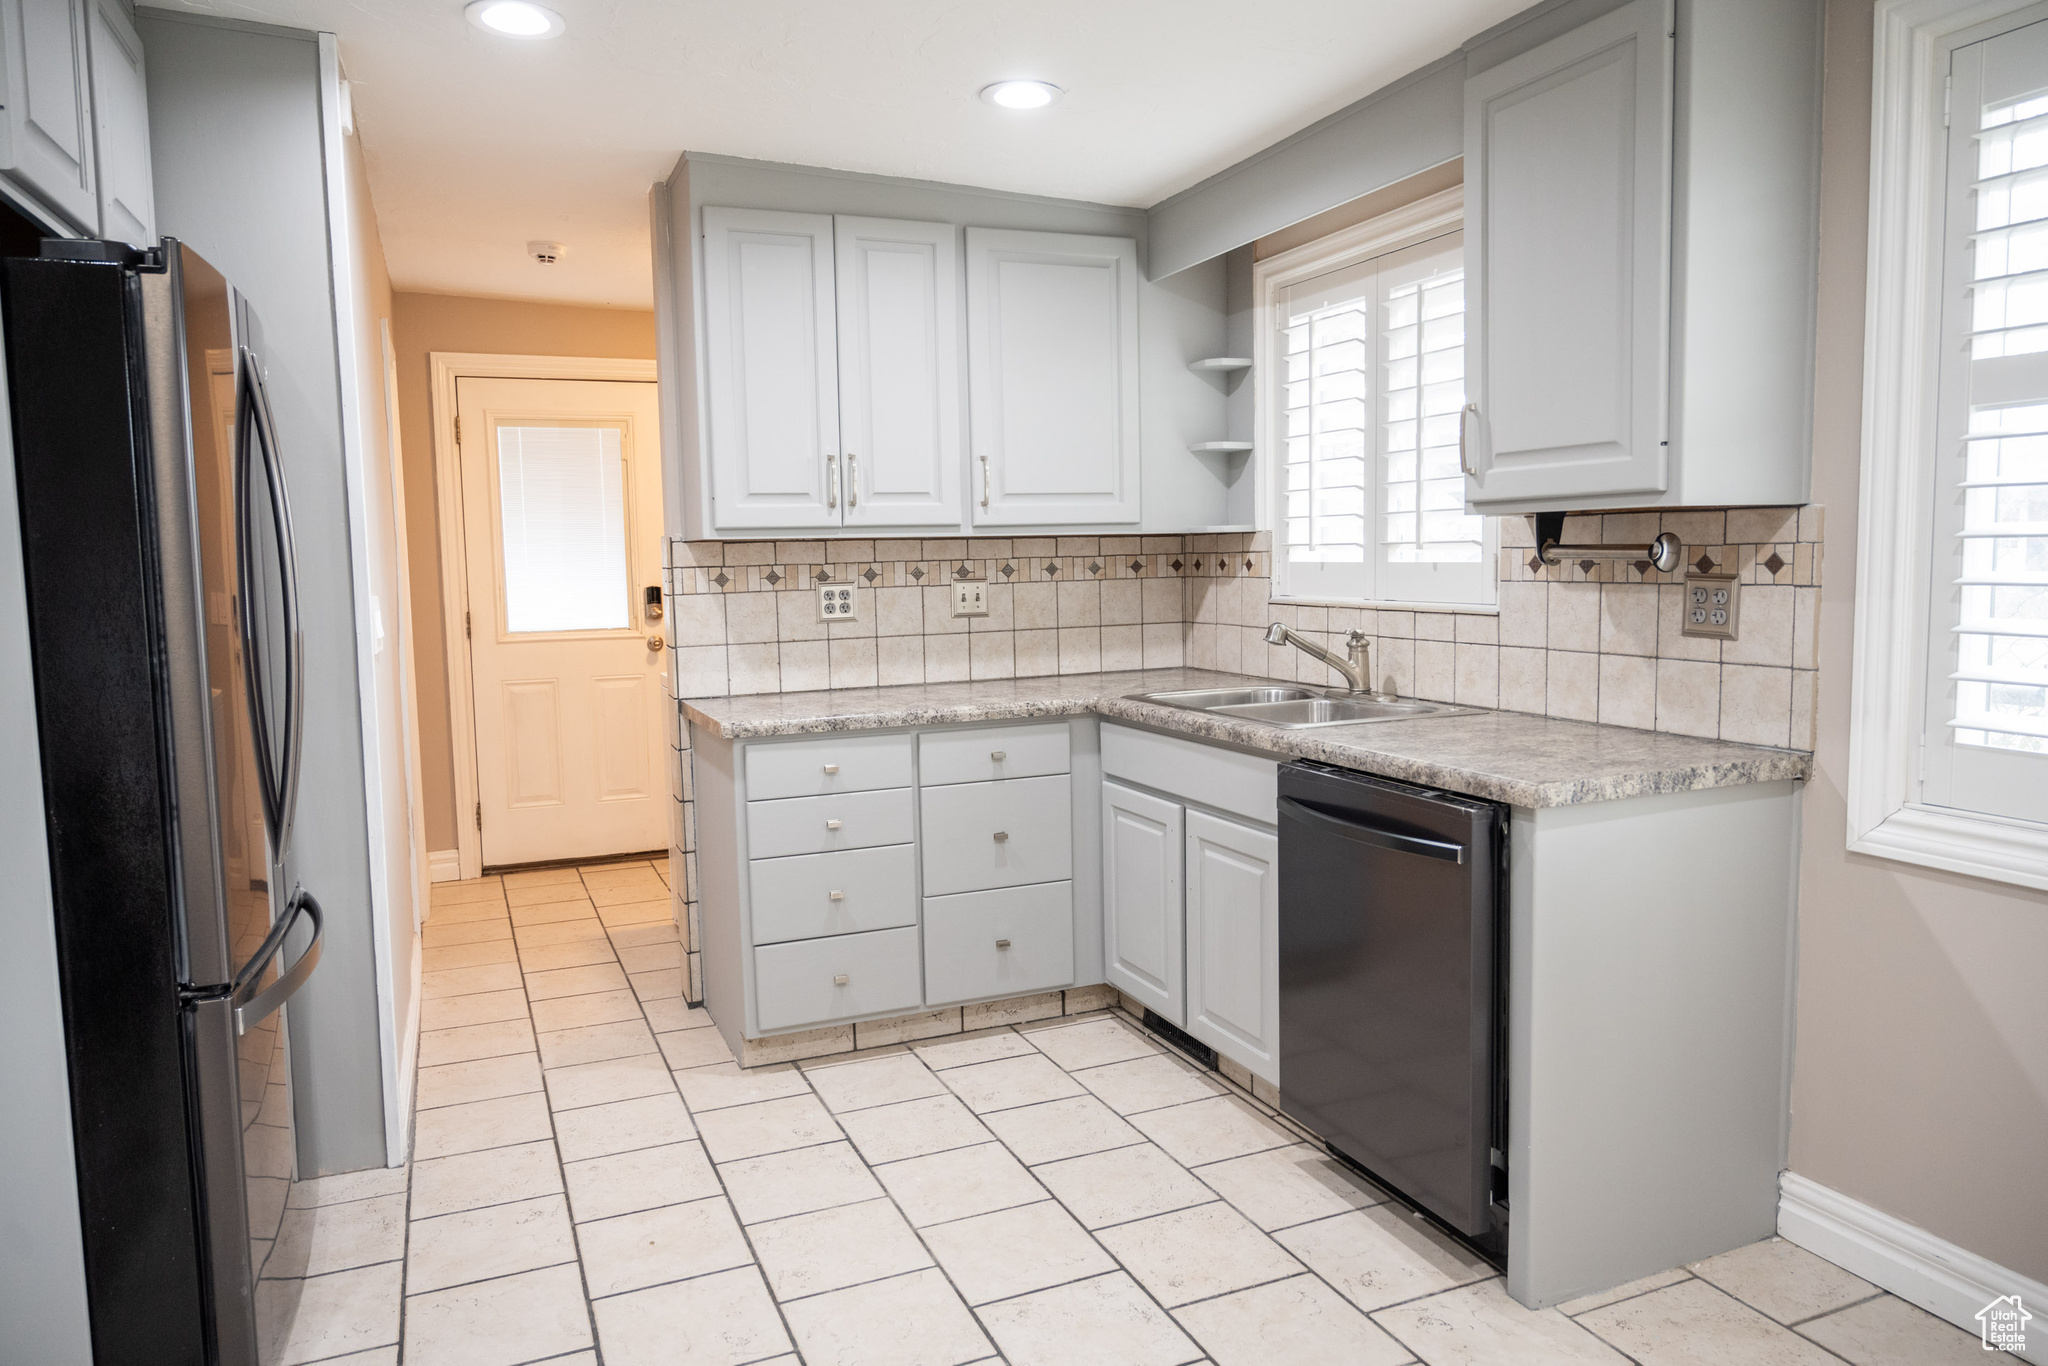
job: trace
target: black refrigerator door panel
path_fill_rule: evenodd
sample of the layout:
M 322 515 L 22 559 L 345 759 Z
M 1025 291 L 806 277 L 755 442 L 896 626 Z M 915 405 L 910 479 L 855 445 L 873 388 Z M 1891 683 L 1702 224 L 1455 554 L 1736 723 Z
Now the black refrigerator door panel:
M 118 264 L 12 259 L 0 266 L 0 286 L 38 712 L 95 1366 L 203 1366 L 206 1351 L 194 1174 L 196 1118 L 187 1106 L 184 1025 L 178 990 L 176 799 L 153 491 L 142 399 L 139 305 L 134 276 Z
M 1489 1205 L 1494 1108 L 1494 941 L 1499 808 L 1315 765 L 1283 766 L 1280 781 L 1282 1107 L 1350 1158 L 1461 1233 L 1478 1238 L 1493 1229 Z

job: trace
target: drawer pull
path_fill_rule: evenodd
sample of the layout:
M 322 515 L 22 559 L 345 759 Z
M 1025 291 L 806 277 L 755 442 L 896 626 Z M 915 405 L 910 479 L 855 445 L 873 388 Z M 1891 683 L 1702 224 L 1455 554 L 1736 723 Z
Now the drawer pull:
M 991 752 L 991 761 L 1001 762 L 1006 759 L 1006 752 L 1002 750 L 996 750 Z
M 829 831 L 835 831 L 842 828 L 842 821 L 838 819 L 828 819 L 825 823 L 825 828 Z
M 1011 941 L 1005 938 L 995 940 L 995 945 L 998 950 L 1005 950 L 1009 949 L 1011 945 Z
M 836 975 L 833 979 L 834 986 L 846 986 L 849 982 L 849 976 L 843 973 Z
M 842 901 L 845 895 L 843 890 L 832 890 L 828 892 L 828 899 L 832 901 Z
M 999 843 L 1006 842 L 1009 837 L 1007 831 L 995 831 L 992 838 Z
M 829 775 L 836 775 L 839 771 L 839 765 L 835 764 L 826 764 L 822 766 L 824 774 Z

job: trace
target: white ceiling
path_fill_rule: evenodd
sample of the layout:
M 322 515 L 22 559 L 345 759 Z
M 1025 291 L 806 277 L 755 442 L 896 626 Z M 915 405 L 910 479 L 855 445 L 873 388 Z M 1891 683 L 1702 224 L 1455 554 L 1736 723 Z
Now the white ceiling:
M 461 0 L 170 0 L 176 7 L 337 33 L 368 163 L 386 256 L 396 288 L 646 307 L 650 297 L 645 191 L 687 149 L 1146 207 L 1344 106 L 1525 7 L 1529 0 L 1044 0 L 1027 5 L 961 0 L 548 0 L 567 20 L 563 37 L 534 43 L 484 33 L 464 21 Z M 1031 114 L 979 103 L 979 87 L 1012 76 L 1049 80 L 1069 92 L 1055 107 Z M 565 259 L 545 268 L 523 254 L 531 238 L 565 242 Z

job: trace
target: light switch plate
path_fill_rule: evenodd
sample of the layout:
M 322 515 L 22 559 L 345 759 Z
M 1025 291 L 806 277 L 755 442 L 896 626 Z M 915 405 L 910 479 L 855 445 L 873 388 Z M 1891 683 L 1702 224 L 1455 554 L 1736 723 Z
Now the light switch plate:
M 1690 570 L 1685 579 L 1685 597 L 1681 609 L 1681 634 L 1731 641 L 1737 639 L 1739 612 L 1739 584 L 1733 572 L 1704 573 Z
M 853 584 L 818 584 L 820 620 L 828 622 L 858 620 L 858 599 Z
M 954 603 L 952 615 L 956 618 L 971 617 L 984 617 L 988 616 L 987 593 L 987 580 L 953 580 Z

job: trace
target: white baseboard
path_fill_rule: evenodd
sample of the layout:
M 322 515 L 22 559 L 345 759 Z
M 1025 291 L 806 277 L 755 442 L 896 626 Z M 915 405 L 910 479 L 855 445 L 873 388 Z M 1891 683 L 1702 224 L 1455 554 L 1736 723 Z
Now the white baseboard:
M 461 874 L 459 852 L 453 849 L 428 852 L 430 882 L 439 882 L 460 880 Z
M 1981 1331 L 1975 1315 L 1995 1298 L 2017 1294 L 2035 1312 L 2037 1323 L 2048 1325 L 2048 1285 L 2006 1268 L 1922 1229 L 1788 1170 L 1782 1174 L 1778 1226 L 1779 1235 L 1976 1336 Z M 2028 1350 L 2020 1358 L 2040 1366 L 2048 1366 L 2048 1332 L 2030 1332 Z

